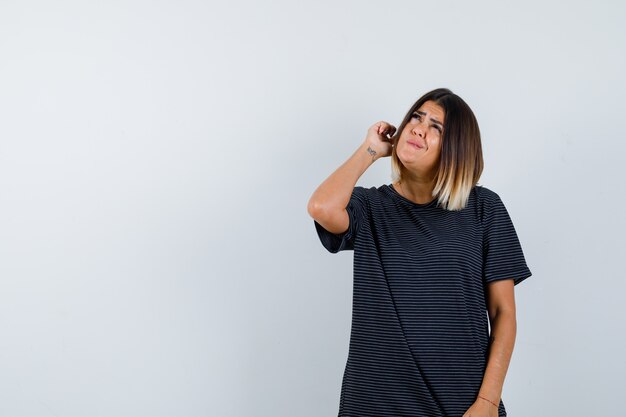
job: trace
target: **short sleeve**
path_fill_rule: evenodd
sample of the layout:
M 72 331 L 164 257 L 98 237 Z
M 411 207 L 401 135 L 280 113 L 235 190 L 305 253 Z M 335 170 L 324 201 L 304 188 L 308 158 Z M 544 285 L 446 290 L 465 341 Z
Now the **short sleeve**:
M 492 191 L 487 197 L 484 203 L 483 222 L 483 279 L 487 283 L 503 279 L 513 279 L 515 286 L 533 274 L 526 263 L 522 248 L 512 221 L 506 208 L 499 196 Z
M 314 219 L 314 224 L 319 238 L 322 244 L 329 252 L 334 253 L 345 250 L 354 250 L 354 243 L 362 224 L 368 220 L 369 214 L 367 197 L 365 188 L 357 185 L 353 190 L 351 197 L 346 208 L 349 218 L 349 227 L 344 233 L 338 234 L 331 233 L 316 221 Z

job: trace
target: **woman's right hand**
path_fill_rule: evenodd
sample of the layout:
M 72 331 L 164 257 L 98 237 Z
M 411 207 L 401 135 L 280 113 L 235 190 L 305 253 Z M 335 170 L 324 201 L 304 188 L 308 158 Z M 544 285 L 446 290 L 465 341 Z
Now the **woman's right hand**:
M 365 141 L 367 146 L 376 152 L 375 159 L 392 155 L 392 144 L 391 139 L 396 131 L 396 127 L 384 121 L 380 121 L 369 127 Z

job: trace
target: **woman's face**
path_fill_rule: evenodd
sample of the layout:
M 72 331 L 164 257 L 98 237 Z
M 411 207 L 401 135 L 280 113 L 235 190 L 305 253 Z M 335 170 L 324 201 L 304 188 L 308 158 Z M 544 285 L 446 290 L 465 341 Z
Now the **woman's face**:
M 396 152 L 399 159 L 408 170 L 420 176 L 432 177 L 437 167 L 440 155 L 444 118 L 445 118 L 444 109 L 439 105 L 432 101 L 426 101 L 418 110 L 414 112 L 401 134 L 396 145 Z

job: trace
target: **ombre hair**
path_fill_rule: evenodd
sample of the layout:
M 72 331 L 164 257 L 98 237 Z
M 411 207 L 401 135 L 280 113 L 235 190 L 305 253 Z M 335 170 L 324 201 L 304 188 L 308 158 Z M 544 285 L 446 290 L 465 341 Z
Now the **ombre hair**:
M 438 200 L 438 205 L 449 211 L 465 209 L 471 191 L 478 181 L 482 173 L 483 167 L 483 161 L 481 141 L 479 126 L 474 114 L 466 102 L 447 88 L 438 88 L 425 94 L 414 103 L 390 140 L 393 145 L 391 157 L 392 181 L 400 181 L 405 168 L 396 153 L 396 146 L 402 132 L 414 113 L 427 101 L 432 100 L 444 109 L 444 117 L 440 157 L 432 196 Z

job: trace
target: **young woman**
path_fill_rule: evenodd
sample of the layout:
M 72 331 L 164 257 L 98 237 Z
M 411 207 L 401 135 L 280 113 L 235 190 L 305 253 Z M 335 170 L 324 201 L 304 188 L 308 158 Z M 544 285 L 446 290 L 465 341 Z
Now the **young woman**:
M 346 250 L 354 250 L 353 316 L 348 358 L 343 377 L 339 409 L 339 417 L 505 417 L 507 413 L 501 395 L 516 336 L 516 317 L 514 286 L 531 276 L 511 218 L 497 193 L 477 183 L 483 168 L 480 132 L 475 116 L 467 104 L 449 89 L 439 88 L 424 95 L 411 107 L 398 129 L 383 120 L 371 126 L 364 141 L 352 155 L 314 191 L 307 208 L 322 244 L 331 253 Z M 367 188 L 354 185 L 367 168 L 377 160 L 391 155 L 392 184 Z

